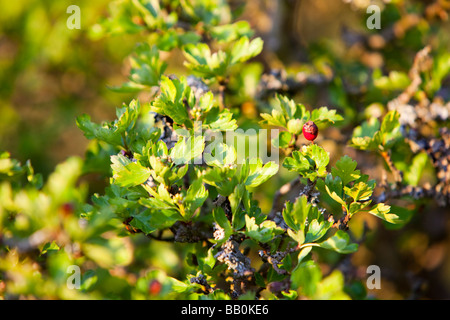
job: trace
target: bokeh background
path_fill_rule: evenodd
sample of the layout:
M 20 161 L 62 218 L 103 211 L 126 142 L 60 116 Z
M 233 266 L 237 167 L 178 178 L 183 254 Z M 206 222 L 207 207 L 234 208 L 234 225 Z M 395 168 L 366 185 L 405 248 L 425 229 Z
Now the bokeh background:
M 88 141 L 75 124 L 75 117 L 87 112 L 95 122 L 114 119 L 115 108 L 132 99 L 134 95 L 112 92 L 107 86 L 122 84 L 128 77 L 127 57 L 137 42 L 145 40 L 145 36 L 138 34 L 100 36 L 96 31 L 96 24 L 109 15 L 114 6 L 110 1 L 72 1 L 18 0 L 13 2 L 2 0 L 1 4 L 0 23 L 0 150 L 8 150 L 13 157 L 23 162 L 30 158 L 36 172 L 41 172 L 46 177 L 58 163 L 73 155 L 84 156 Z M 292 75 L 301 71 L 320 74 L 326 81 L 306 85 L 295 94 L 296 99 L 310 106 L 326 105 L 336 109 L 345 116 L 348 125 L 338 129 L 330 128 L 320 142 L 331 154 L 334 161 L 346 153 L 358 161 L 363 172 L 380 182 L 383 162 L 372 155 L 349 148 L 346 144 L 354 126 L 368 116 L 375 113 L 399 92 L 370 90 L 373 70 L 380 70 L 385 74 L 393 70 L 407 73 L 412 64 L 415 53 L 430 44 L 435 52 L 450 53 L 450 22 L 448 18 L 449 4 L 445 1 L 294 0 L 256 0 L 244 1 L 232 0 L 231 5 L 242 11 L 241 19 L 249 21 L 257 36 L 261 36 L 265 43 L 263 52 L 255 61 L 263 74 L 279 68 Z M 440 208 L 429 202 L 424 202 L 408 225 L 396 230 L 371 217 L 363 215 L 351 222 L 357 235 L 365 222 L 369 229 L 358 252 L 339 262 L 338 268 L 346 274 L 346 279 L 365 279 L 367 266 L 373 264 L 380 266 L 382 275 L 381 290 L 370 290 L 370 296 L 382 299 L 404 299 L 411 298 L 450 299 L 450 208 Z M 284 171 L 275 183 L 265 184 L 258 194 L 263 210 L 269 211 L 274 192 L 291 177 Z M 382 8 L 381 30 L 367 30 L 365 23 L 368 16 L 365 9 L 373 2 Z M 66 8 L 74 3 L 81 8 L 81 30 L 68 30 Z M 260 105 L 239 101 L 232 105 L 250 121 L 258 121 Z M 180 52 L 175 51 L 165 58 L 170 64 L 168 72 L 181 73 L 186 72 L 179 62 Z M 94 175 L 86 178 L 90 183 L 90 193 L 101 191 L 106 181 Z M 450 78 L 446 76 L 438 93 L 444 101 L 450 101 Z

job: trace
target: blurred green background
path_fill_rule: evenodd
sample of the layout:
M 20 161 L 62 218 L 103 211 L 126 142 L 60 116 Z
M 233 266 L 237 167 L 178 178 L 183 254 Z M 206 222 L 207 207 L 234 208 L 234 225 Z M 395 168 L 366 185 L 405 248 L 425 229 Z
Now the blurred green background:
M 106 86 L 123 81 L 123 61 L 136 43 L 132 36 L 125 39 L 118 37 L 94 41 L 88 35 L 90 27 L 107 14 L 108 1 L 24 1 L 13 2 L 2 1 L 0 19 L 0 113 L 0 143 L 1 149 L 10 151 L 13 157 L 20 159 L 30 159 L 38 172 L 48 173 L 52 171 L 55 165 L 70 155 L 83 155 L 88 142 L 75 124 L 75 117 L 83 113 L 89 113 L 97 121 L 110 119 L 114 114 L 116 106 L 120 106 L 125 96 L 109 91 Z M 81 29 L 67 29 L 66 22 L 70 15 L 65 10 L 72 4 L 78 5 L 81 10 Z
M 106 86 L 120 84 L 127 79 L 127 57 L 137 42 L 146 38 L 139 34 L 95 38 L 91 27 L 109 15 L 110 1 L 70 1 L 18 0 L 13 2 L 2 0 L 0 8 L 0 150 L 8 150 L 13 157 L 23 162 L 30 158 L 36 172 L 48 175 L 56 165 L 71 155 L 84 156 L 88 141 L 75 124 L 75 117 L 87 112 L 95 122 L 114 119 L 115 107 L 131 100 L 135 96 L 111 92 Z M 369 70 L 379 69 L 386 73 L 393 70 L 407 72 L 411 66 L 415 53 L 429 43 L 436 52 L 448 53 L 450 49 L 450 24 L 444 12 L 431 13 L 424 10 L 437 1 L 393 1 L 389 5 L 381 1 L 376 2 L 382 9 L 382 29 L 369 38 L 368 51 L 358 39 L 359 34 L 371 34 L 365 26 L 366 8 L 371 1 L 309 0 L 253 0 L 249 1 L 230 1 L 237 6 L 245 3 L 242 18 L 248 21 L 265 42 L 263 54 L 258 59 L 267 71 L 281 67 L 294 72 L 310 68 L 323 74 L 334 72 L 335 79 L 328 87 L 310 86 L 297 95 L 296 99 L 310 105 L 326 105 L 337 109 L 355 124 L 365 118 L 364 110 L 372 102 L 384 103 L 396 96 L 395 92 L 380 96 L 381 91 L 369 91 L 373 96 L 362 94 L 355 89 L 370 85 L 371 77 Z M 412 222 L 401 230 L 390 230 L 377 220 L 361 217 L 373 231 L 368 234 L 367 241 L 358 252 L 343 262 L 355 265 L 349 277 L 364 278 L 367 265 L 374 264 L 380 265 L 383 277 L 382 290 L 373 290 L 370 294 L 383 299 L 417 298 L 450 298 L 450 231 L 449 208 L 438 208 L 431 204 L 420 208 Z M 342 145 L 354 125 L 340 131 L 331 128 L 323 143 L 335 158 L 346 152 L 360 163 L 363 171 L 379 181 L 380 177 L 379 163 L 373 157 Z M 81 30 L 69 30 L 65 24 L 69 15 L 65 10 L 74 3 L 81 8 Z M 272 195 L 278 186 L 266 184 L 259 198 L 265 211 L 270 208 Z M 249 118 L 258 121 L 257 113 L 251 103 L 237 106 Z M 450 96 L 449 78 L 445 77 L 439 93 L 447 102 Z M 391 42 L 383 44 L 378 35 L 389 29 L 393 34 Z M 175 72 L 173 63 L 168 71 Z

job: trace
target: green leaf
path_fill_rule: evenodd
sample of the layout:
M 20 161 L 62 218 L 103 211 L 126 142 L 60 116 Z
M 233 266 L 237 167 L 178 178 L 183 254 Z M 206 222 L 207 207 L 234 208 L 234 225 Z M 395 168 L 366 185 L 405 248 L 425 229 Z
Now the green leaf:
M 55 240 L 51 242 L 49 242 L 45 243 L 41 250 L 40 255 L 44 255 L 48 252 L 56 251 L 55 252 L 60 250 L 60 245 L 59 247 Z
M 261 123 L 266 123 L 270 125 L 282 127 L 286 128 L 287 124 L 286 120 L 282 112 L 276 109 L 273 109 L 271 114 L 263 113 L 259 115 L 264 119 Z
M 37 189 L 41 189 L 43 185 L 43 177 L 41 173 L 36 174 L 34 173 L 34 169 L 31 164 L 31 160 L 27 160 L 23 169 L 25 169 L 27 180 L 27 181 Z M 14 161 L 10 159 L 0 159 L 0 163 L 6 160 L 6 162 L 11 161 L 10 164 L 11 165 L 10 170 L 13 169 L 11 173 L 14 175 L 14 173 L 18 173 L 22 172 L 21 168 L 17 168 L 15 169 L 20 171 L 14 171 L 14 166 L 19 164 Z M 0 174 L 2 170 L 0 168 Z
M 233 164 L 236 160 L 236 152 L 233 146 L 229 146 L 224 143 L 220 142 L 218 143 L 212 143 L 206 148 L 203 156 L 205 161 L 209 166 L 222 167 Z M 209 147 L 212 146 L 212 148 Z
M 188 218 L 192 217 L 197 209 L 203 205 L 208 196 L 208 192 L 205 188 L 203 184 L 201 179 L 197 179 L 192 183 L 187 191 L 184 203 L 185 204 L 187 213 L 189 213 Z
M 348 207 L 348 214 L 351 216 L 365 209 L 371 202 L 371 200 L 367 200 L 369 201 L 361 202 L 352 202 Z
M 361 177 L 360 170 L 355 170 L 357 166 L 357 162 L 347 155 L 345 155 L 337 161 L 335 166 L 331 170 L 332 175 L 335 177 L 337 176 L 341 178 L 342 182 L 342 185 L 346 186 L 347 184 L 360 178 Z
M 264 243 L 271 241 L 275 235 L 283 233 L 284 231 L 282 228 L 278 227 L 274 221 L 268 220 L 265 221 L 260 224 L 256 224 L 256 218 L 254 217 L 250 218 L 247 214 L 245 217 L 246 225 L 246 229 L 245 234 L 256 241 Z
M 229 198 L 233 215 L 234 215 L 238 212 L 239 206 L 243 198 L 248 192 L 243 184 L 238 184 L 235 188 L 234 192 L 229 196 Z
M 307 243 L 311 243 L 316 241 L 323 237 L 327 231 L 328 231 L 332 224 L 331 222 L 327 221 L 320 221 L 317 219 L 315 219 L 310 222 L 308 226 L 308 230 L 305 237 L 305 242 Z M 316 208 L 313 209 L 317 210 Z
M 215 221 L 220 227 L 224 229 L 224 235 L 223 239 L 219 242 L 225 241 L 230 237 L 233 232 L 233 230 L 230 222 L 226 216 L 224 210 L 220 207 L 216 207 L 213 211 L 213 217 Z
M 143 90 L 153 86 L 157 86 L 161 77 L 168 65 L 160 60 L 159 52 L 156 46 L 150 47 L 148 43 L 139 43 L 137 46 L 132 57 L 130 57 L 131 70 L 130 72 L 129 81 L 119 86 L 109 88 L 118 92 L 134 92 Z
M 333 236 L 322 242 L 318 244 L 322 248 L 335 251 L 339 253 L 346 254 L 355 252 L 358 248 L 358 244 L 354 243 L 350 243 L 350 239 L 349 235 L 345 232 L 341 230 L 338 230 Z
M 91 117 L 85 114 L 81 116 L 77 117 L 76 123 L 78 127 L 82 130 L 86 138 L 91 139 L 97 139 L 105 142 L 114 146 L 122 146 L 123 143 L 121 133 L 116 130 L 116 128 L 106 125 L 106 124 L 102 126 L 98 124 L 94 123 L 90 121 Z
M 220 106 L 212 106 L 206 113 L 202 126 L 206 129 L 216 130 L 220 131 L 237 130 L 237 124 L 235 119 L 233 119 L 233 115 L 228 109 L 220 110 Z
M 273 161 L 269 161 L 271 162 L 266 163 L 263 167 L 253 172 L 250 172 L 250 174 L 246 181 L 245 180 L 245 185 L 249 187 L 256 187 L 260 185 L 265 182 L 278 172 L 279 166 Z
M 201 36 L 197 33 L 193 31 L 188 31 L 184 30 L 184 31 L 172 29 L 165 30 L 160 30 L 160 32 L 151 34 L 148 40 L 155 43 L 159 50 L 164 51 L 171 51 L 176 48 L 179 48 L 183 46 L 191 43 L 193 44 L 197 43 L 201 40 Z M 176 15 L 173 11 L 172 13 Z
M 179 216 L 176 211 L 158 210 L 153 210 L 148 209 L 132 215 L 133 219 L 130 223 L 131 226 L 140 230 L 146 234 L 152 233 L 157 230 L 165 229 L 170 227 L 177 221 Z
M 293 289 L 299 289 L 301 293 L 309 297 L 313 295 L 316 292 L 318 284 L 322 277 L 322 273 L 319 267 L 313 260 L 309 260 L 301 263 L 292 271 L 291 278 L 291 285 Z
M 309 117 L 309 112 L 307 112 L 305 106 L 302 104 L 296 104 L 294 100 L 288 98 L 288 97 L 278 94 L 274 97 L 276 98 L 276 105 L 282 110 L 283 114 L 287 121 L 292 120 L 299 120 L 305 122 Z M 298 134 L 302 131 L 300 130 Z
M 326 176 L 327 172 L 326 167 L 329 162 L 329 156 L 327 152 L 321 147 L 317 145 L 313 144 L 314 145 L 303 146 L 302 151 L 296 151 L 292 152 L 292 157 L 286 157 L 282 165 L 289 170 L 294 171 L 309 179 L 313 181 L 318 177 L 322 177 Z
M 110 4 L 110 17 L 93 26 L 90 31 L 90 36 L 96 39 L 98 39 L 106 35 L 118 35 L 126 33 L 136 33 L 145 30 L 145 27 L 134 23 L 130 15 L 130 10 L 132 10 L 132 5 L 130 1 L 119 1 Z
M 181 293 L 185 292 L 191 288 L 191 285 L 185 283 L 176 279 L 171 277 L 167 277 L 168 280 L 170 280 L 171 288 L 174 292 Z
M 312 206 L 307 201 L 307 196 L 299 196 L 293 204 L 287 201 L 282 213 L 284 220 L 289 227 L 295 231 L 303 231 L 305 227 L 305 223 L 310 211 Z
M 219 42 L 230 42 L 235 40 L 243 36 L 249 37 L 254 33 L 251 29 L 250 24 L 246 21 L 239 21 L 232 24 L 220 25 L 211 27 L 209 31 L 210 31 L 211 36 Z
M 301 263 L 306 256 L 311 252 L 312 248 L 312 246 L 305 246 L 307 247 L 303 247 L 300 251 L 297 258 L 298 263 L 297 267 L 301 265 Z
M 340 116 L 342 115 L 336 114 L 336 110 L 330 110 L 326 107 L 322 107 L 318 109 L 314 109 L 311 113 L 311 118 L 310 120 L 317 124 L 324 123 L 334 123 L 338 121 L 342 121 L 344 117 Z
M 346 207 L 346 202 L 344 198 L 343 191 L 342 181 L 340 177 L 338 176 L 337 176 L 333 178 L 331 174 L 328 174 L 325 180 L 325 189 L 329 196 L 334 200 L 343 206 Z
M 172 215 L 173 213 L 177 213 L 177 208 L 173 201 L 169 202 L 156 197 L 152 197 L 148 198 L 141 198 L 138 202 L 149 208 L 160 210 L 165 214 L 168 215 Z
M 272 142 L 275 147 L 281 148 L 285 148 L 289 147 L 290 143 L 291 143 L 292 137 L 291 133 L 286 131 L 282 131 L 277 138 L 273 139 Z
M 142 15 L 145 22 L 148 28 L 153 29 L 166 29 L 172 26 L 176 21 L 176 16 L 175 12 L 168 14 L 163 10 L 161 10 L 160 3 L 156 1 L 146 0 L 132 0 L 131 2 L 135 7 Z
M 403 224 L 409 221 L 412 215 L 412 211 L 406 209 L 401 207 L 394 206 L 390 206 L 383 203 L 379 203 L 374 206 L 369 212 L 371 214 L 380 218 L 389 223 L 396 224 Z
M 147 181 L 151 173 L 150 169 L 142 166 L 136 162 L 132 162 L 127 158 L 121 154 L 111 156 L 111 160 L 112 164 L 111 167 L 113 171 L 113 178 L 115 183 L 120 186 L 125 187 L 129 187 L 139 185 Z
M 263 42 L 261 38 L 255 38 L 250 43 L 248 37 L 241 37 L 233 46 L 230 55 L 231 60 L 231 64 L 235 64 L 239 62 L 244 62 L 257 55 L 262 51 L 263 46 Z
M 423 171 L 425 168 L 428 163 L 429 165 L 429 159 L 427 153 L 423 152 L 420 153 L 416 155 L 415 155 L 412 161 L 412 163 L 407 170 L 404 175 L 404 178 L 408 185 L 415 186 L 417 186 L 422 176 Z
M 255 284 L 259 286 L 260 287 L 264 287 L 262 288 L 266 287 L 266 284 L 264 278 L 259 272 L 255 272 L 254 274 L 255 280 Z
M 256 187 L 260 185 L 265 182 L 278 172 L 279 165 L 272 161 L 269 162 L 262 166 L 262 162 L 259 158 L 256 160 L 257 164 L 255 165 L 250 164 L 250 171 L 248 176 L 244 183 L 248 187 Z
M 360 183 L 356 183 L 353 187 L 349 188 L 350 187 L 344 187 L 345 193 L 356 201 L 363 201 L 368 200 L 371 196 L 373 192 L 375 185 L 370 186 L 372 185 L 367 184 L 364 182 L 358 182 Z
M 214 106 L 215 104 L 214 96 L 212 92 L 210 91 L 208 91 L 201 96 L 198 101 L 198 108 L 200 108 L 203 112 L 207 112 L 209 113 Z M 229 111 L 228 109 L 224 109 L 223 111 Z M 216 106 L 218 110 L 219 109 L 220 110 L 221 109 Z
M 180 1 L 176 4 L 181 7 L 183 14 L 188 16 L 188 21 L 192 21 L 196 23 L 200 22 L 206 26 L 210 26 L 217 25 L 221 22 L 223 13 L 222 11 L 226 9 L 227 15 L 229 9 L 222 2 L 210 1 Z
M 395 110 L 391 110 L 385 115 L 381 124 L 380 131 L 384 133 L 388 133 L 394 130 L 394 128 L 398 127 L 400 125 L 399 120 L 400 116 L 399 112 Z
M 303 123 L 304 123 L 302 120 L 298 119 L 291 119 L 287 122 L 287 126 L 288 132 L 296 135 L 300 135 L 302 133 Z
M 11 157 L 10 153 L 5 151 L 0 154 L 0 174 L 5 175 L 11 177 L 11 176 L 20 175 L 24 173 L 24 171 L 19 161 L 15 159 L 11 159 L 10 157 Z
M 301 174 L 306 172 L 310 170 L 311 166 L 310 162 L 309 162 L 307 157 L 304 156 L 301 152 L 297 151 L 293 151 L 292 153 L 292 157 L 286 157 L 283 163 L 283 167 L 284 167 L 291 171 L 295 171 Z
M 307 146 L 306 149 L 306 153 L 315 163 L 315 167 L 319 176 L 322 177 L 326 175 L 326 166 L 328 165 L 329 161 L 329 156 L 327 152 L 321 147 L 315 144 Z
M 432 77 L 428 78 L 426 84 L 425 89 L 429 97 L 433 97 L 435 94 L 441 87 L 445 78 L 450 72 L 450 55 L 447 51 L 443 51 L 433 56 L 433 60 Z
M 117 132 L 123 133 L 130 130 L 136 123 L 141 110 L 141 107 L 139 101 L 133 99 L 128 106 L 124 104 L 123 108 L 117 108 L 116 110 L 117 120 L 115 121 L 115 125 L 117 128 Z
M 175 145 L 170 151 L 170 156 L 175 164 L 178 165 L 192 163 L 193 160 L 197 159 L 202 155 L 205 145 L 204 136 L 190 136 L 187 138 L 180 136 L 179 140 Z
M 347 294 L 345 289 L 346 289 L 344 284 L 345 280 L 342 272 L 338 270 L 334 270 L 333 272 L 319 283 L 318 288 L 313 298 L 319 300 L 350 300 L 350 298 Z
M 381 126 L 376 118 L 372 118 L 365 122 L 354 130 L 351 142 L 351 146 L 363 150 L 384 150 L 392 148 L 395 143 L 403 137 L 400 131 L 400 124 L 399 119 L 400 115 L 395 109 L 387 113 L 383 119 Z
M 199 268 L 201 273 L 205 274 L 209 274 L 213 268 L 216 262 L 216 260 L 214 257 L 214 252 L 213 254 L 214 249 L 213 247 L 209 248 L 206 252 L 202 246 L 201 242 L 196 243 L 196 250 L 197 254 L 196 255 L 197 259 L 198 267 Z
M 184 124 L 191 128 L 192 126 L 189 116 L 184 102 L 192 102 L 193 96 L 187 83 L 185 78 L 183 76 L 179 79 L 171 79 L 165 76 L 162 76 L 160 84 L 160 95 L 151 103 L 151 110 L 162 115 L 165 115 L 169 117 L 179 124 Z
M 373 82 L 376 88 L 383 90 L 387 90 L 391 91 L 398 90 L 404 90 L 410 84 L 411 80 L 406 73 L 402 72 L 395 71 L 391 71 L 388 76 L 384 76 L 374 79 Z
M 288 229 L 287 232 L 287 233 L 294 241 L 298 242 L 299 245 L 304 243 L 305 239 L 304 230 L 293 231 L 292 229 Z
M 281 293 L 282 295 L 289 300 L 296 300 L 298 296 L 298 295 L 297 291 L 290 289 L 289 292 L 283 291 L 285 290 L 281 291 Z
M 224 52 L 220 50 L 218 52 L 212 53 L 208 45 L 204 43 L 199 43 L 195 44 L 188 44 L 183 47 L 183 53 L 187 60 L 183 64 L 194 73 L 194 74 L 206 79 L 221 76 L 221 77 L 225 76 L 226 71 L 230 61 L 228 55 Z
M 217 188 L 217 190 L 220 194 L 224 196 L 228 196 L 234 191 L 235 187 L 238 183 L 237 178 L 235 174 L 237 169 L 231 169 L 215 167 L 213 168 L 209 168 L 202 173 L 201 177 L 204 182 Z
M 350 145 L 357 149 L 366 150 L 377 150 L 382 141 L 381 140 L 381 136 L 378 131 L 380 128 L 380 124 L 377 118 L 373 117 L 363 123 L 361 126 L 359 126 L 354 129 Z
M 164 184 L 160 184 L 158 187 L 157 192 L 158 190 L 158 198 L 170 203 L 171 201 L 172 203 L 172 198 L 169 192 Z
M 387 113 L 383 119 L 380 129 L 382 140 L 382 144 L 385 149 L 389 149 L 399 140 L 403 137 L 400 131 L 400 124 L 399 120 L 400 116 L 399 111 L 393 110 Z

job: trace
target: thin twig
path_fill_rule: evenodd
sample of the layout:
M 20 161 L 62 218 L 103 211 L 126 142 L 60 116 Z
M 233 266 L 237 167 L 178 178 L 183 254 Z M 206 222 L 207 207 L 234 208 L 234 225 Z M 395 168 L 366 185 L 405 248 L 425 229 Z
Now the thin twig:
M 390 153 L 387 151 L 383 151 L 382 150 L 381 155 L 385 161 L 388 166 L 390 170 L 393 174 L 394 175 L 394 179 L 397 185 L 400 185 L 403 179 L 402 175 L 403 176 L 401 171 L 396 168 L 392 160 Z

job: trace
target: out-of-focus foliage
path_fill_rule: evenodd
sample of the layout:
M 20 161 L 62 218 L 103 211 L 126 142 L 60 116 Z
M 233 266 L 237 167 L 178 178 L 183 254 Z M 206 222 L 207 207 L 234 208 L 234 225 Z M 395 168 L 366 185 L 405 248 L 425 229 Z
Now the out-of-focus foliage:
M 446 298 L 450 276 L 448 224 L 450 200 L 449 155 L 450 70 L 449 5 L 444 1 L 377 1 L 381 11 L 381 29 L 368 30 L 365 1 L 307 1 L 137 0 L 78 2 L 81 12 L 81 30 L 66 28 L 67 8 L 72 3 L 36 1 L 5 4 L 0 17 L 0 112 L 0 144 L 3 152 L 0 156 L 0 298 L 102 299 L 287 299 Z M 241 134 L 243 130 L 262 129 L 279 128 L 278 135 L 265 139 L 280 151 L 279 163 L 259 158 L 245 158 L 261 136 Z M 368 290 L 366 266 L 378 264 L 382 271 L 381 290 Z M 224 135 L 232 131 L 250 142 L 242 151 L 235 142 L 204 138 L 209 134 Z M 303 125 L 310 120 L 318 124 L 320 135 L 313 144 L 302 137 Z M 78 284 L 71 275 L 81 275 Z
M 66 23 L 70 15 L 66 11 L 71 3 L 67 1 L 48 1 L 34 0 L 2 3 L 2 13 L 0 19 L 0 35 L 1 39 L 0 54 L 1 81 L 0 94 L 0 144 L 3 150 L 10 150 L 14 156 L 23 159 L 32 159 L 37 170 L 48 175 L 57 163 L 72 154 L 83 155 L 86 143 L 73 121 L 80 111 L 93 111 L 97 117 L 113 117 L 109 104 L 120 104 L 123 98 L 105 88 L 119 78 L 123 59 L 134 46 L 133 40 L 129 42 L 119 38 L 113 38 L 93 42 L 88 36 L 88 31 L 100 18 L 109 5 L 109 1 L 79 1 L 75 3 L 81 8 L 81 29 L 68 29 Z

